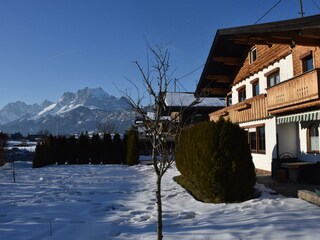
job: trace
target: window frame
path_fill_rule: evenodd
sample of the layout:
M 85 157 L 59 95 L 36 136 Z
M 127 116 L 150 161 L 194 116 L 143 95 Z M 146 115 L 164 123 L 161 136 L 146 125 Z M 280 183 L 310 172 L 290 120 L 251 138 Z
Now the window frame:
M 226 98 L 226 106 L 231 106 L 232 104 L 232 92 L 228 92 L 230 93 L 227 93 Z
M 276 68 L 268 72 L 264 75 L 267 79 L 267 86 L 268 88 L 276 85 L 280 83 L 281 82 L 280 77 L 280 68 Z M 277 82 L 276 83 L 275 80 L 273 85 L 270 84 L 270 79 L 274 78 L 277 74 L 279 78 L 279 81 Z
M 265 125 L 258 125 L 256 126 L 251 126 L 247 128 L 248 143 L 251 151 L 251 153 L 260 154 L 266 154 L 266 140 L 265 129 Z M 264 130 L 264 135 L 263 139 L 264 141 L 262 145 L 261 143 L 261 138 L 258 130 L 263 128 Z M 255 146 L 255 148 L 252 147 L 252 144 L 256 145 Z M 254 140 L 253 138 L 254 135 Z
M 257 61 L 258 58 L 258 54 L 257 47 L 253 47 L 252 49 L 251 47 L 249 54 L 250 64 L 252 64 Z
M 314 60 L 312 52 L 311 51 L 307 54 L 305 54 L 300 57 L 301 62 L 302 66 L 302 73 L 304 73 L 310 71 L 314 69 Z M 309 68 L 309 64 L 308 64 L 311 59 L 311 68 Z
M 312 123 L 308 126 L 307 131 L 307 153 L 314 154 L 319 154 L 320 152 L 320 146 L 319 137 L 320 139 L 319 132 L 319 124 L 313 123 Z M 311 137 L 315 137 L 313 136 L 311 136 L 311 131 L 314 126 L 317 131 L 317 135 L 318 134 L 316 137 L 318 138 L 318 150 L 314 150 L 310 148 L 312 148 L 311 140 Z
M 252 86 L 252 96 L 254 97 L 259 95 L 260 93 L 260 91 L 259 78 L 257 78 L 255 79 L 250 82 Z M 256 88 L 254 87 L 258 86 L 258 92 L 256 92 Z
M 246 86 L 242 86 L 237 89 L 238 95 L 238 103 L 245 101 L 247 99 L 246 96 Z M 239 98 L 242 97 L 241 99 Z

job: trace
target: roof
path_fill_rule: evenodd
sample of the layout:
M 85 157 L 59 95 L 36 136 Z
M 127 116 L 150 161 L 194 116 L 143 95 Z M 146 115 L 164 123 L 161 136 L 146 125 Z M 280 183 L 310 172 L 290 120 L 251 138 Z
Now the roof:
M 165 99 L 165 103 L 167 107 L 187 107 L 189 106 L 197 100 L 193 93 L 181 92 L 168 92 Z M 224 98 L 212 97 L 202 97 L 198 99 L 199 101 L 200 102 L 190 107 L 225 107 L 225 100 Z
M 205 65 L 196 89 L 196 93 L 201 95 L 204 91 L 206 96 L 225 96 L 231 89 L 231 85 L 233 80 L 242 66 L 251 47 L 255 45 L 265 45 L 272 46 L 272 44 L 284 44 L 293 47 L 296 45 L 309 46 L 320 46 L 320 14 L 313 16 L 276 22 L 245 26 L 218 30 L 215 37 Z

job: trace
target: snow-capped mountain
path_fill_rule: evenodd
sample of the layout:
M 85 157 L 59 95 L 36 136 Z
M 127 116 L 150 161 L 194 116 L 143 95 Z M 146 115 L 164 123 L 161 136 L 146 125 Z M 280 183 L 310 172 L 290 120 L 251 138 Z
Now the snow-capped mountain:
M 41 104 L 35 104 L 31 105 L 21 102 L 10 103 L 0 110 L 0 130 L 9 133 L 21 132 L 22 134 L 33 133 L 44 130 L 49 130 L 51 133 L 68 134 L 78 133 L 86 131 L 97 131 L 97 125 L 111 125 L 116 128 L 119 132 L 123 132 L 130 127 L 134 118 L 134 114 L 130 110 L 129 106 L 124 98 L 117 98 L 107 93 L 101 88 L 84 88 L 74 93 L 70 92 L 66 92 L 54 103 L 46 100 Z

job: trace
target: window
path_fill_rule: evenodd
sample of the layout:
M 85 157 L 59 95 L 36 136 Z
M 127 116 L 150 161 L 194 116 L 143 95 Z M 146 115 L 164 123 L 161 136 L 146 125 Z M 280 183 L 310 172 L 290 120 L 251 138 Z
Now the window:
M 313 63 L 313 59 L 312 54 L 309 54 L 309 55 L 301 59 L 302 60 L 302 64 L 303 72 L 306 72 L 311 70 L 314 69 Z
M 250 128 L 248 131 L 248 139 L 250 148 L 252 153 L 265 153 L 266 149 L 265 128 L 265 126 L 258 126 L 260 127 Z
M 319 153 L 319 126 L 315 124 L 311 124 L 307 130 L 307 138 L 308 152 L 313 153 Z
M 246 100 L 246 91 L 245 87 L 242 87 L 238 89 L 238 102 L 240 102 Z
M 251 64 L 257 60 L 257 48 L 255 47 L 251 49 L 250 52 L 250 64 Z
M 259 79 L 253 79 L 255 80 L 251 81 L 252 87 L 252 91 L 253 97 L 256 96 L 260 95 L 259 94 Z
M 280 77 L 279 70 L 278 68 L 264 75 L 267 77 L 267 86 L 270 87 L 280 83 Z
M 256 152 L 257 148 L 257 143 L 256 132 L 249 132 L 249 141 L 250 147 L 252 152 Z
M 263 153 L 264 153 L 266 149 L 265 138 L 265 128 L 264 126 L 262 127 L 257 127 L 258 145 L 258 152 Z
M 226 104 L 227 106 L 231 106 L 232 104 L 232 93 L 231 92 L 227 94 L 226 100 Z

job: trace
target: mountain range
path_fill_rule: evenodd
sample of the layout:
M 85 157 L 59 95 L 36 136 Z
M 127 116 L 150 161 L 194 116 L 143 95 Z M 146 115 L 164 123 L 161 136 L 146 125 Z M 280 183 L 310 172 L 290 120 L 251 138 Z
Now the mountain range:
M 102 128 L 105 130 L 111 129 L 121 133 L 125 132 L 132 124 L 135 116 L 124 97 L 118 98 L 110 95 L 101 88 L 85 88 L 74 92 L 66 92 L 55 102 L 46 100 L 39 104 L 32 104 L 30 105 L 20 101 L 8 104 L 0 110 L 0 131 L 8 133 L 15 133 L 19 132 L 25 135 L 31 133 L 35 134 L 41 131 L 50 131 L 53 135 L 60 134 L 74 134 L 84 132 L 96 132 Z

